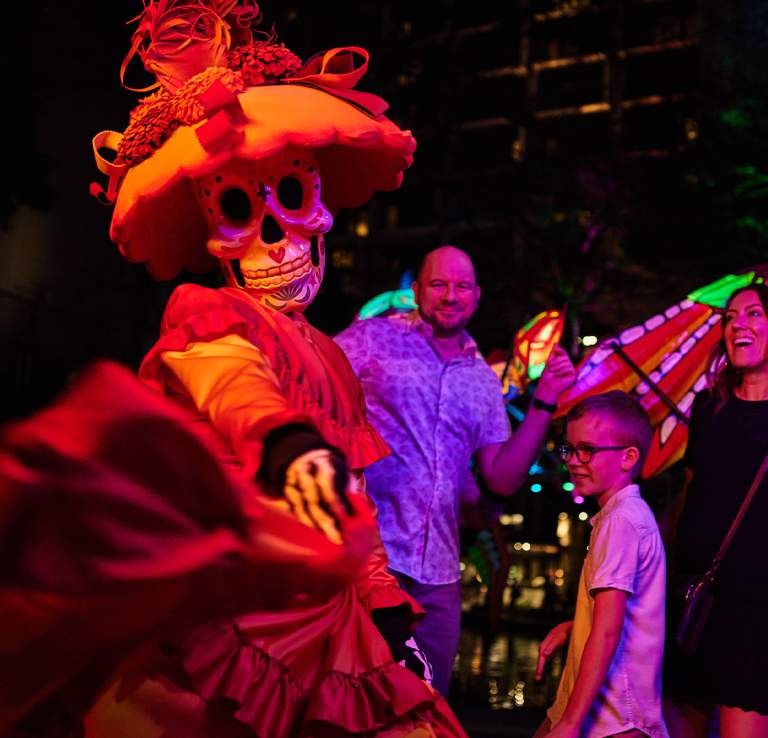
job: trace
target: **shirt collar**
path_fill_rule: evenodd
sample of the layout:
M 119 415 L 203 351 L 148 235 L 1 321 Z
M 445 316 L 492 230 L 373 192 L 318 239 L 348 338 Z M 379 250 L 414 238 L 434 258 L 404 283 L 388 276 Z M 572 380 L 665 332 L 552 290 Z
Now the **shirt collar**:
M 601 517 L 609 513 L 622 501 L 634 497 L 640 497 L 640 489 L 638 485 L 633 483 L 626 486 L 617 492 L 590 520 L 590 523 L 593 527 Z
M 434 339 L 434 330 L 432 326 L 421 318 L 418 310 L 413 310 L 408 313 L 402 314 L 397 314 L 390 317 L 400 320 L 407 326 L 409 331 L 415 331 L 421 333 L 431 344 Z M 462 357 L 473 359 L 479 355 L 479 350 L 477 344 L 466 331 L 463 330 L 459 338 L 459 343 Z

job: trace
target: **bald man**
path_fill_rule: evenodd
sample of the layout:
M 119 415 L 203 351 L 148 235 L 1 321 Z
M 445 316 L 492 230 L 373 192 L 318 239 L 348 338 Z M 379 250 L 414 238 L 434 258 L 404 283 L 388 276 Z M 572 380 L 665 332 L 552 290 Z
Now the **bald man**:
M 418 308 L 415 312 L 356 322 L 335 339 L 346 353 L 363 386 L 370 420 L 392 448 L 392 454 L 366 470 L 367 489 L 378 506 L 380 528 L 391 568 L 405 589 L 421 603 L 427 613 L 415 636 L 433 665 L 435 688 L 447 696 L 453 662 L 458 644 L 461 610 L 459 554 L 459 491 L 473 456 L 488 487 L 497 494 L 512 495 L 522 486 L 543 442 L 558 396 L 576 380 L 573 365 L 563 349 L 555 349 L 540 379 L 530 411 L 513 436 L 504 406 L 499 380 L 481 356 L 465 328 L 476 309 L 481 295 L 471 258 L 455 246 L 443 246 L 427 254 L 413 287 Z

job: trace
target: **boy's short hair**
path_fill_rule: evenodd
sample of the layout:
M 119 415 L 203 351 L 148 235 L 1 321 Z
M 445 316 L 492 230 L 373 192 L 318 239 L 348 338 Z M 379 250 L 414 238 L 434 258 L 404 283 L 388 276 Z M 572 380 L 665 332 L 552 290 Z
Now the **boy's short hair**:
M 632 471 L 632 478 L 636 479 L 642 470 L 651 445 L 652 430 L 648 414 L 637 399 L 625 392 L 618 390 L 612 391 L 588 397 L 578 403 L 567 413 L 566 422 L 572 422 L 590 414 L 598 414 L 610 417 L 614 422 L 615 442 L 635 447 L 639 450 L 640 456 Z

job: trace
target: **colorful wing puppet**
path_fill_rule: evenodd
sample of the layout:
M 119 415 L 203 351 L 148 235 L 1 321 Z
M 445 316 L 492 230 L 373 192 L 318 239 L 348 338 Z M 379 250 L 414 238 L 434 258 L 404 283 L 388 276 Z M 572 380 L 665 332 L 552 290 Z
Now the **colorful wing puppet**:
M 537 315 L 516 333 L 512 362 L 517 372 L 529 380 L 539 379 L 551 352 L 561 339 L 564 325 L 564 314 L 557 310 L 548 310 Z
M 557 310 L 549 310 L 538 314 L 516 333 L 511 356 L 504 360 L 494 351 L 488 358 L 488 362 L 502 381 L 504 396 L 510 399 L 520 393 L 530 381 L 538 379 L 552 350 L 559 342 L 563 334 L 564 320 L 564 313 Z
M 687 439 L 687 421 L 695 394 L 706 386 L 706 375 L 712 351 L 721 338 L 720 313 L 731 293 L 736 289 L 764 279 L 764 268 L 756 268 L 749 273 L 728 275 L 714 283 L 692 293 L 685 299 L 643 322 L 601 342 L 577 367 L 577 383 L 560 398 L 557 416 L 562 416 L 578 402 L 588 396 L 616 389 L 627 391 L 637 396 L 650 416 L 654 431 L 651 449 L 643 470 L 643 479 L 661 472 L 683 456 Z

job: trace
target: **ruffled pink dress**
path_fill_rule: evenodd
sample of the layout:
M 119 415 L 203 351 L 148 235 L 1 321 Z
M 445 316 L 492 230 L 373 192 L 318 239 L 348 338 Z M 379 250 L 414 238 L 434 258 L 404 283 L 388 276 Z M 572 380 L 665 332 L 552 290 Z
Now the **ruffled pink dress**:
M 372 622 L 369 612 L 382 607 L 403 607 L 415 625 L 423 612 L 387 571 L 386 555 L 379 540 L 362 573 L 348 586 L 322 603 L 253 611 L 239 617 L 214 620 L 200 627 L 180 629 L 137 666 L 115 681 L 87 717 L 88 738 L 299 738 L 465 736 L 443 698 L 415 675 L 393 661 L 388 646 Z M 213 290 L 187 285 L 176 290 L 165 313 L 160 339 L 144 361 L 139 375 L 152 388 L 195 410 L 225 459 L 240 466 L 251 480 L 260 464 L 263 439 L 271 429 L 292 422 L 308 423 L 347 457 L 351 468 L 360 470 L 388 453 L 387 446 L 367 421 L 360 386 L 344 354 L 332 340 L 309 325 L 302 317 L 268 311 L 237 289 Z M 236 364 L 247 356 L 255 357 L 251 363 Z

